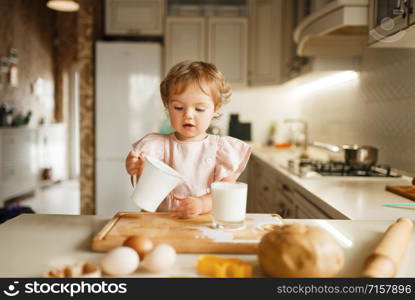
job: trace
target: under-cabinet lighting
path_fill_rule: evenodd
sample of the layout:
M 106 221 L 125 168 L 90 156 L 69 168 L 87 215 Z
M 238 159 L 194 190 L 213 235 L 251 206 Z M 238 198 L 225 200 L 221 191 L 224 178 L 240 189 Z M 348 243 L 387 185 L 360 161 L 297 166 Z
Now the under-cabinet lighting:
M 338 84 L 347 82 L 353 80 L 358 79 L 359 73 L 355 71 L 341 71 L 343 72 L 338 72 L 305 84 L 301 85 L 296 88 L 296 93 L 303 94 L 307 94 L 324 88 L 331 87 Z
M 71 12 L 79 10 L 79 4 L 74 0 L 49 0 L 47 3 L 47 7 L 54 10 L 66 12 Z

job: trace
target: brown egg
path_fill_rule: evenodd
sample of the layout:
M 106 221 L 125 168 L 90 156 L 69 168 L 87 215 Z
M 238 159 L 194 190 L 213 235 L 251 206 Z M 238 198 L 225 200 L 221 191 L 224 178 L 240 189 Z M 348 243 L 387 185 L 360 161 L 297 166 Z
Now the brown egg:
M 140 260 L 143 260 L 146 254 L 150 252 L 153 248 L 153 242 L 147 237 L 143 235 L 134 235 L 130 236 L 124 241 L 123 246 L 125 246 L 133 248 L 138 254 L 140 258 Z

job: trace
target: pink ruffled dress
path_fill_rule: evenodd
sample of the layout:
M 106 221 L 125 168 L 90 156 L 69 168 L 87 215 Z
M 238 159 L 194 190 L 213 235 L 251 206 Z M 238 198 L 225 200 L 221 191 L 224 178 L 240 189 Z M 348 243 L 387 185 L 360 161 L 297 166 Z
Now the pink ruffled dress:
M 168 134 L 159 134 L 155 133 L 147 135 L 137 142 L 133 144 L 133 148 L 137 153 L 144 152 L 148 155 L 158 159 L 167 164 L 181 174 L 186 177 L 187 182 L 176 187 L 171 193 L 179 197 L 201 196 L 209 192 L 209 188 L 213 182 L 221 180 L 233 174 L 240 175 L 245 168 L 253 148 L 246 143 L 233 137 L 225 136 L 209 135 L 204 139 L 200 141 L 181 141 L 177 139 L 174 133 Z M 157 211 L 168 211 L 169 204 L 166 198 L 159 207 Z

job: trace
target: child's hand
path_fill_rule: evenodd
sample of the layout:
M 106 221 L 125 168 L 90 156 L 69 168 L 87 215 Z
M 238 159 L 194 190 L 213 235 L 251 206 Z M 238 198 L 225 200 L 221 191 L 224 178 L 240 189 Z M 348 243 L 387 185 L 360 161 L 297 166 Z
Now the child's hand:
M 126 167 L 127 172 L 132 176 L 136 175 L 141 176 L 142 171 L 143 167 L 145 154 L 144 152 L 138 153 L 134 151 L 130 151 L 126 159 L 125 165 Z
M 178 204 L 174 205 L 173 210 L 173 216 L 180 218 L 190 218 L 195 217 L 202 213 L 203 213 L 203 199 L 198 197 L 194 197 L 180 198 L 176 196 L 172 196 L 177 204 L 178 201 Z

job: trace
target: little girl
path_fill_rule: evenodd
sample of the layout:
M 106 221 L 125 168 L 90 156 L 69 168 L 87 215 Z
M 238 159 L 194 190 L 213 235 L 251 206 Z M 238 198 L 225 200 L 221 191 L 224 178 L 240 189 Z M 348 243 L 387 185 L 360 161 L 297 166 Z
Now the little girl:
M 246 166 L 252 150 L 251 146 L 233 137 L 225 136 L 210 135 L 205 132 L 221 106 L 231 96 L 231 91 L 222 74 L 214 65 L 209 63 L 184 61 L 174 66 L 160 85 L 162 101 L 168 112 L 171 124 L 175 132 L 167 135 L 155 133 L 147 135 L 133 145 L 133 149 L 126 158 L 126 169 L 129 174 L 140 176 L 142 171 L 144 155 L 148 155 L 156 158 L 164 162 L 187 178 L 187 183 L 177 186 L 170 195 L 174 198 L 173 215 L 180 218 L 189 218 L 211 211 L 212 199 L 209 189 L 212 183 L 216 181 L 222 181 L 235 182 Z M 168 197 L 158 206 L 158 211 L 169 211 Z

